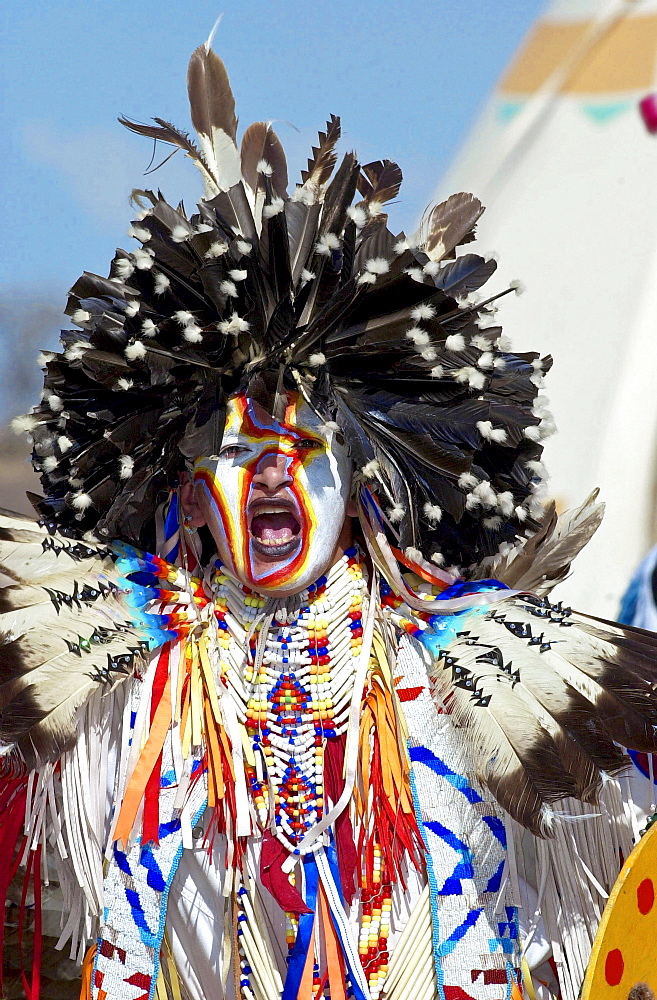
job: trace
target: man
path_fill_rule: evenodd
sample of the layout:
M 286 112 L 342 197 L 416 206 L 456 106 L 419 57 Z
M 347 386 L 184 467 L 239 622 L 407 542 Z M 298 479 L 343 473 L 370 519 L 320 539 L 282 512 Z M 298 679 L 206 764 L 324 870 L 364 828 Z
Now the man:
M 150 1000 L 154 995 L 299 1000 L 328 996 L 502 1000 L 528 991 L 575 1000 L 604 900 L 639 828 L 616 777 L 628 759 L 620 747 L 655 750 L 654 639 L 549 604 L 544 596 L 597 526 L 601 510 L 591 501 L 561 521 L 541 505 L 541 440 L 551 429 L 538 390 L 551 359 L 511 353 L 488 302 L 471 299 L 496 264 L 454 249 L 470 240 L 482 206 L 470 195 L 456 195 L 433 210 L 418 241 L 391 236 L 383 206 L 398 193 L 402 173 L 390 160 L 361 165 L 348 153 L 334 175 L 339 122 L 332 117 L 291 197 L 282 146 L 265 122 L 249 126 L 237 151 L 234 103 L 223 64 L 205 44 L 191 56 L 188 87 L 199 147 L 168 123 L 129 128 L 183 148 L 203 174 L 207 195 L 191 220 L 150 191 L 136 195 L 143 209 L 130 231 L 142 247 L 116 254 L 108 280 L 86 273 L 73 288 L 67 309 L 79 330 L 63 333 L 64 351 L 47 359 L 43 401 L 17 424 L 31 434 L 46 496 L 35 499 L 43 527 L 6 515 L 2 527 L 2 571 L 16 582 L 4 590 L 2 733 L 8 767 L 2 798 L 11 818 L 0 832 L 36 887 L 48 856 L 56 866 L 64 895 L 64 942 L 84 961 L 83 997 Z

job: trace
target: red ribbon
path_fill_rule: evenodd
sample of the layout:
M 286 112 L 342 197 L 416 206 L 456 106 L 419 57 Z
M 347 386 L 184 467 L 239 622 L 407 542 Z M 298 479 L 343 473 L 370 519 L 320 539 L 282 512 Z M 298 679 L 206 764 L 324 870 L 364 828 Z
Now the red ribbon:
M 285 846 L 274 837 L 268 829 L 263 836 L 260 863 L 260 875 L 263 884 L 284 911 L 299 914 L 308 914 L 313 912 L 305 903 L 301 895 L 295 887 L 291 885 L 288 876 L 282 869 L 282 865 L 287 858 L 289 853 Z

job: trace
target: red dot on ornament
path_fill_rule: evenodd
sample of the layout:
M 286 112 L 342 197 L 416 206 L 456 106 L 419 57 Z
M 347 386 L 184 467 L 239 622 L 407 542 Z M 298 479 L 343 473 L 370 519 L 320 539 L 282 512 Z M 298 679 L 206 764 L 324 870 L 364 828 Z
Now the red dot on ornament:
M 619 949 L 614 949 L 607 954 L 605 965 L 605 976 L 607 984 L 611 986 L 615 986 L 619 984 L 622 978 L 624 970 L 624 962 L 622 954 Z
M 655 892 L 653 883 L 650 878 L 645 878 L 639 885 L 637 889 L 637 902 L 638 908 L 641 914 L 645 915 L 652 909 L 655 899 Z

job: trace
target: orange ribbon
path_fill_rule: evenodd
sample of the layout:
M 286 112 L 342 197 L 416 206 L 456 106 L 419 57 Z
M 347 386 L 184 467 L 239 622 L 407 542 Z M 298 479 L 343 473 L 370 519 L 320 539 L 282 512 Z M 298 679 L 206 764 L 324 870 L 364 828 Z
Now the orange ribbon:
M 133 771 L 124 796 L 114 833 L 114 840 L 121 841 L 123 845 L 127 845 L 147 784 L 164 744 L 171 722 L 171 690 L 170 679 L 167 679 L 162 695 L 151 724 L 149 735 Z
M 81 977 L 80 1000 L 90 1000 L 91 996 L 92 978 L 96 955 L 97 947 L 94 943 L 87 951 L 84 958 L 81 971 Z
M 341 951 L 334 926 L 330 916 L 324 888 L 320 882 L 318 896 L 322 924 L 324 931 L 324 943 L 329 985 L 329 993 L 332 1000 L 346 1000 L 345 982 Z

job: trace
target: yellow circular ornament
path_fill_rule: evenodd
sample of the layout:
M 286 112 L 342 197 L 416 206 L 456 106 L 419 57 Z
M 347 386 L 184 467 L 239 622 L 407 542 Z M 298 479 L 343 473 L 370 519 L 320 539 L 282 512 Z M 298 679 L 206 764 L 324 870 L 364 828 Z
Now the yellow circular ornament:
M 597 932 L 581 994 L 581 1000 L 654 1000 L 657 996 L 657 822 L 644 834 L 627 859 L 610 894 Z

